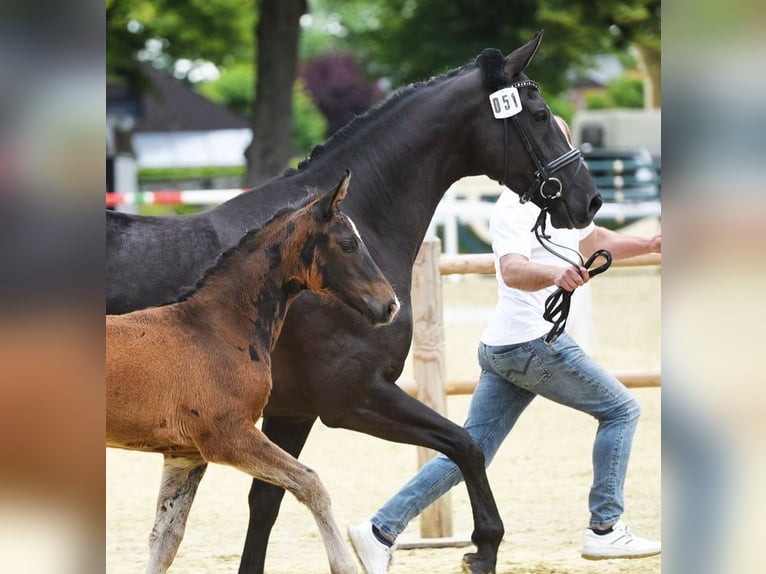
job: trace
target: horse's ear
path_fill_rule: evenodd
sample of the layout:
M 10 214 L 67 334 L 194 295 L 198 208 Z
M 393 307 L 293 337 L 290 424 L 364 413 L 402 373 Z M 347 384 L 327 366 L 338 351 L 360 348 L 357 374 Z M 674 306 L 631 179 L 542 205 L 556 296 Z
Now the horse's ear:
M 536 53 L 541 42 L 544 31 L 540 29 L 532 39 L 524 45 L 518 48 L 506 57 L 506 73 L 508 78 L 512 78 L 524 71 L 531 61 Z
M 328 220 L 332 217 L 334 211 L 338 209 L 341 201 L 346 197 L 348 189 L 349 181 L 351 176 L 351 172 L 348 168 L 343 177 L 334 189 L 326 193 L 317 203 L 317 212 L 322 217 Z
M 350 169 L 346 169 L 345 173 L 343 177 L 334 191 L 333 195 L 332 204 L 332 209 L 337 209 L 341 201 L 346 197 L 348 190 L 349 183 L 351 175 Z

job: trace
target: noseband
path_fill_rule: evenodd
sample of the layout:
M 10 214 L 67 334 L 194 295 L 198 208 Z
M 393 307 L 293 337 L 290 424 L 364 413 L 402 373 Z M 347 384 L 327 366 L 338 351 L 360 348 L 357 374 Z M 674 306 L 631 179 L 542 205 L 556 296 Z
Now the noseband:
M 522 204 L 532 199 L 535 192 L 539 193 L 542 199 L 547 203 L 562 196 L 564 189 L 562 181 L 552 175 L 556 172 L 576 161 L 581 160 L 581 153 L 579 149 L 574 148 L 546 164 L 543 161 L 527 131 L 519 119 L 517 114 L 503 118 L 504 158 L 503 179 L 499 182 L 502 186 L 507 180 L 509 165 L 509 136 L 508 119 L 512 120 L 520 136 L 523 145 L 535 167 L 535 179 L 525 193 L 519 197 Z M 518 89 L 526 87 L 533 87 L 539 90 L 538 84 L 530 80 L 522 80 L 511 84 L 507 87 Z M 582 164 L 581 163 L 573 177 L 577 175 Z

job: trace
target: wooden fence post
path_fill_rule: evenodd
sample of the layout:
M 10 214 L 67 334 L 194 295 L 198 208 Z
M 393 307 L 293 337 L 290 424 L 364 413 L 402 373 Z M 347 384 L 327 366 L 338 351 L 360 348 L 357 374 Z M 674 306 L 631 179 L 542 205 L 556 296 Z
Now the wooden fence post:
M 438 238 L 424 240 L 414 264 L 412 284 L 413 334 L 413 371 L 419 400 L 442 415 L 446 416 L 446 396 L 444 383 L 446 370 L 441 277 L 439 266 L 441 251 L 441 244 Z M 449 492 L 420 514 L 420 533 L 423 538 L 436 538 L 452 536 L 451 496 Z M 434 450 L 418 447 L 418 469 L 436 454 Z

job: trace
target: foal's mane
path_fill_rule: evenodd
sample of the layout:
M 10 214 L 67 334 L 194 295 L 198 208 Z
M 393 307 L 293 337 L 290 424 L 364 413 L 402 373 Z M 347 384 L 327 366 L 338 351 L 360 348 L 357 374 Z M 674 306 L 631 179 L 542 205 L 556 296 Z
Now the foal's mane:
M 281 219 L 285 219 L 319 197 L 319 192 L 315 190 L 309 190 L 309 194 L 277 211 L 263 226 L 246 231 L 237 243 L 220 254 L 215 261 L 204 273 L 194 286 L 186 290 L 176 299 L 160 306 L 164 306 L 182 302 L 187 300 L 197 292 L 219 269 L 228 264 L 235 254 L 246 248 L 251 251 L 259 247 L 258 243 L 264 229 L 278 225 Z

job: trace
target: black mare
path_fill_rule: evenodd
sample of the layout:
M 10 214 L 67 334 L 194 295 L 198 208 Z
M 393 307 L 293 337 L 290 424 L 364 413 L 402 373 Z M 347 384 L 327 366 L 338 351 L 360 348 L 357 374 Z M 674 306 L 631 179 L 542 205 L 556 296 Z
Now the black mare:
M 343 209 L 353 218 L 372 256 L 396 290 L 402 306 L 398 317 L 389 327 L 375 329 L 351 310 L 317 303 L 313 294 L 302 294 L 292 306 L 273 356 L 273 390 L 264 415 L 263 430 L 271 439 L 297 458 L 317 417 L 330 427 L 343 427 L 392 441 L 422 446 L 443 452 L 461 468 L 472 506 L 476 552 L 463 557 L 470 573 L 493 572 L 504 529 L 486 476 L 483 455 L 465 430 L 401 391 L 396 384 L 411 344 L 412 324 L 410 289 L 413 262 L 440 199 L 451 184 L 464 176 L 485 174 L 542 206 L 548 203 L 554 226 L 584 228 L 601 205 L 600 195 L 577 152 L 570 147 L 536 86 L 523 73 L 540 44 L 541 33 L 505 58 L 498 50 L 485 50 L 476 61 L 423 83 L 404 88 L 338 132 L 299 167 L 213 209 L 196 215 L 163 218 L 134 216 L 107 211 L 107 313 L 117 314 L 174 300 L 187 286 L 194 285 L 201 274 L 248 230 L 261 225 L 282 207 L 307 195 L 306 188 L 327 188 L 337 182 L 341 171 L 349 166 L 355 176 Z M 263 572 L 267 541 L 285 490 L 254 480 L 249 497 L 250 521 L 239 572 Z M 496 119 L 489 94 L 516 82 L 521 109 L 513 118 Z M 510 100 L 497 97 L 494 105 L 502 107 Z M 560 190 L 560 198 L 545 199 Z

